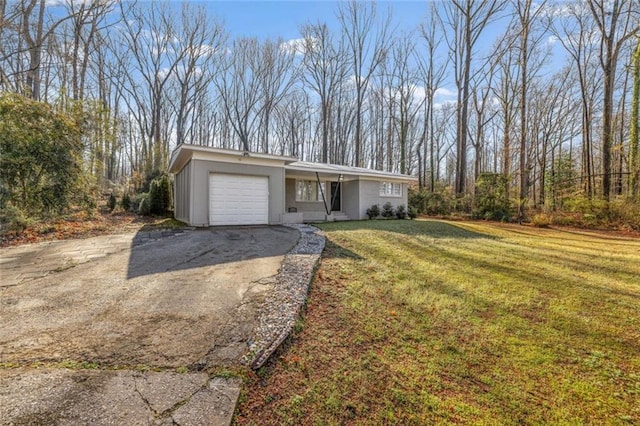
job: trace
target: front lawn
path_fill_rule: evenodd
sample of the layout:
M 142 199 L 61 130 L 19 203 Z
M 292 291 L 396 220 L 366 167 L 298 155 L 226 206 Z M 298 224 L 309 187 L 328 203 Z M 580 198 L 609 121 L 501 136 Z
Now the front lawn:
M 274 360 L 247 383 L 234 418 L 237 424 L 430 424 L 438 423 L 539 424 L 640 424 L 640 240 L 594 233 L 473 222 L 411 221 L 367 221 L 325 224 L 328 243 L 310 293 L 306 314 L 296 335 Z

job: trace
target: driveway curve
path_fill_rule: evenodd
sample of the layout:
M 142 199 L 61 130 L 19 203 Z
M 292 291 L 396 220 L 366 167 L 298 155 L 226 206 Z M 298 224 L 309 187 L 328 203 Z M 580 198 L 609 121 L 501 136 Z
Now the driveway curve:
M 238 366 L 248 349 L 253 330 L 259 326 L 260 308 L 275 285 L 277 275 L 285 256 L 298 241 L 300 234 L 295 228 L 275 226 L 198 229 L 96 237 L 83 240 L 54 242 L 0 249 L 0 377 L 0 423 L 107 424 L 132 407 L 136 407 L 124 421 L 134 424 L 227 424 L 239 391 L 239 381 L 231 384 L 203 373 L 212 368 Z M 125 406 L 108 415 L 108 401 L 101 401 L 94 409 L 70 411 L 67 398 L 76 395 L 95 395 L 95 387 L 105 388 L 97 394 L 103 397 L 111 392 Z M 203 409 L 212 409 L 210 402 L 226 398 L 233 403 L 224 413 L 203 413 Z M 28 395 L 46 391 L 46 396 L 35 402 Z M 190 401 L 205 400 L 189 413 Z M 154 396 L 162 401 L 153 405 Z

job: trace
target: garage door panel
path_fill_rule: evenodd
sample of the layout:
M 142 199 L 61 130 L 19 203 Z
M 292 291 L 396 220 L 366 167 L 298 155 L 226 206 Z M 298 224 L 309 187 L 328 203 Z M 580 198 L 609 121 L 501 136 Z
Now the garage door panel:
M 210 174 L 209 221 L 210 225 L 268 224 L 268 177 L 260 176 L 232 175 L 224 174 Z

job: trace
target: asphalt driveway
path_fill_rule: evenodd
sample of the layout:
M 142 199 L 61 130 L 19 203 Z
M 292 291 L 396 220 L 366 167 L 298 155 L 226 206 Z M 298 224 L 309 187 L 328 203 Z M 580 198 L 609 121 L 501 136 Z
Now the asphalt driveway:
M 162 233 L 97 237 L 86 240 L 55 242 L 0 250 L 0 407 L 0 423 L 86 423 L 102 423 L 100 417 L 64 403 L 64 393 L 91 396 L 94 389 L 128 385 L 133 396 L 145 401 L 138 410 L 144 424 L 161 424 L 171 416 L 171 422 L 176 422 L 177 414 L 201 390 L 216 390 L 225 384 L 219 380 L 212 381 L 204 372 L 212 368 L 238 365 L 247 350 L 251 331 L 255 328 L 259 306 L 272 288 L 284 256 L 298 241 L 298 230 L 284 227 L 210 228 L 209 229 Z M 151 403 L 162 389 L 176 401 Z M 128 393 L 117 392 L 126 404 L 135 404 Z M 182 424 L 216 424 L 187 419 Z M 31 396 L 40 395 L 49 386 L 51 390 L 34 401 Z M 110 406 L 101 401 L 102 411 Z

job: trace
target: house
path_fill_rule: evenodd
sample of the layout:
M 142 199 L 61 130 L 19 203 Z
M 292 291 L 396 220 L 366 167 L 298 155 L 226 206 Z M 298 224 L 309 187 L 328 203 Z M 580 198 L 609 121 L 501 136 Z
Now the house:
M 407 206 L 407 185 L 417 179 L 411 176 L 361 168 L 305 162 L 290 157 L 181 144 L 172 153 L 169 170 L 175 177 L 174 210 L 175 218 L 192 226 L 274 224 L 363 219 L 367 218 L 366 210 L 374 204 L 382 205 L 389 201 L 394 207 L 401 205 Z

